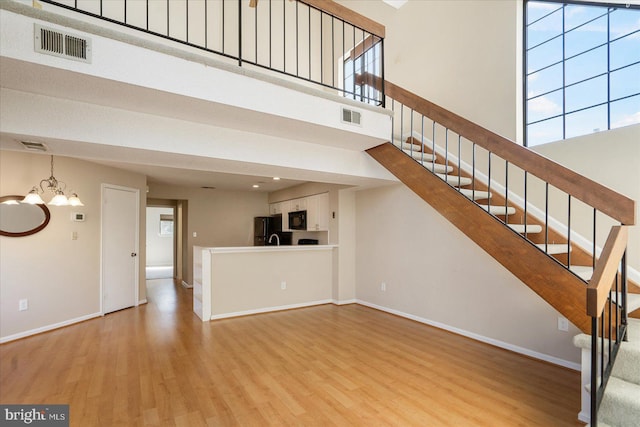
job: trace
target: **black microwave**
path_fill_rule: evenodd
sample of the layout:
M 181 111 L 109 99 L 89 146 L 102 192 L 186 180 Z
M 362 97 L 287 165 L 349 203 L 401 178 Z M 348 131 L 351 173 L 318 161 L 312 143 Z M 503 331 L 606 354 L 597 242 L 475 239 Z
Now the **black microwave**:
M 289 225 L 289 229 L 294 230 L 307 230 L 307 214 L 306 209 L 302 211 L 297 211 L 289 212 L 288 215 Z

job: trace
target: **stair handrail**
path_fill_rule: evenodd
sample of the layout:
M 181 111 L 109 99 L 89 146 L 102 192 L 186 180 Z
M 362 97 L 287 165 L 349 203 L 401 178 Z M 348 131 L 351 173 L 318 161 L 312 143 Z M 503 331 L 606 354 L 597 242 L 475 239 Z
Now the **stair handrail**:
M 592 427 L 596 427 L 598 422 L 598 410 L 603 397 L 605 389 L 613 368 L 622 340 L 626 339 L 627 319 L 627 304 L 626 251 L 628 236 L 628 226 L 613 226 L 609 234 L 601 255 L 596 264 L 593 276 L 587 288 L 587 313 L 591 318 L 591 348 L 590 421 Z M 616 295 L 614 304 L 612 297 L 613 291 Z M 612 289 L 616 283 L 616 290 Z
M 384 84 L 384 93 L 420 114 L 428 117 L 461 136 L 473 142 L 479 146 L 545 181 L 568 194 L 584 202 L 592 207 L 625 225 L 634 225 L 636 221 L 636 204 L 634 200 L 571 170 L 537 153 L 460 116 L 438 105 L 408 91 L 385 79 Z M 380 79 L 375 76 L 366 74 L 360 77 L 363 81 L 379 84 Z

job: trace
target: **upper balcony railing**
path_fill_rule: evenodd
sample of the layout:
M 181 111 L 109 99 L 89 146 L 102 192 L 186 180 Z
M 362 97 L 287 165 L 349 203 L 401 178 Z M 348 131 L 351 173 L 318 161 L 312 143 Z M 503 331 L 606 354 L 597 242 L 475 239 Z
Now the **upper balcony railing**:
M 383 26 L 332 1 L 323 0 L 57 0 L 40 0 L 40 2 L 53 5 L 212 53 L 236 61 L 239 66 L 251 66 L 269 70 L 335 91 L 343 96 L 371 104 L 384 106 L 384 88 L 375 89 L 358 84 L 354 76 L 364 73 L 376 75 L 384 82 L 384 42 L 385 30 Z

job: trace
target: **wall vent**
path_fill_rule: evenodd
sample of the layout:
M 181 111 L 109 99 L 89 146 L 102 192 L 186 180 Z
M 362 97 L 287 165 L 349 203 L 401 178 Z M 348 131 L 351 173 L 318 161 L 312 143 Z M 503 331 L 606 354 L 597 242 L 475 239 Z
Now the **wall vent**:
M 91 63 L 91 39 L 74 35 L 35 24 L 34 29 L 35 51 L 41 53 L 75 60 L 87 63 Z
M 31 151 L 47 151 L 47 146 L 44 144 L 39 142 L 29 141 L 20 141 L 24 148 Z
M 342 122 L 349 123 L 357 125 L 361 125 L 361 113 L 353 110 L 349 110 L 349 109 L 343 107 L 342 110 Z

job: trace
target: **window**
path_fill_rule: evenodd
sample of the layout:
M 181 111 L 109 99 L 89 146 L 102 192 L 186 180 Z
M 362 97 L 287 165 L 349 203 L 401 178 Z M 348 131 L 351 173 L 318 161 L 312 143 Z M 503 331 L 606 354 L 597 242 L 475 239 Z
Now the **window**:
M 382 42 L 380 38 L 373 36 L 368 36 L 346 55 L 343 64 L 344 88 L 344 96 L 374 105 L 381 105 L 382 101 L 381 96 L 381 92 L 376 81 L 382 74 Z
M 174 228 L 174 218 L 172 214 L 160 214 L 160 225 L 159 236 L 172 236 Z
M 640 5 L 607 4 L 599 5 L 580 2 L 561 2 L 550 0 L 525 0 L 525 144 L 531 146 L 615 128 L 640 123 Z

